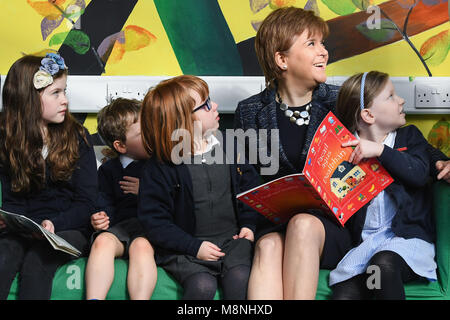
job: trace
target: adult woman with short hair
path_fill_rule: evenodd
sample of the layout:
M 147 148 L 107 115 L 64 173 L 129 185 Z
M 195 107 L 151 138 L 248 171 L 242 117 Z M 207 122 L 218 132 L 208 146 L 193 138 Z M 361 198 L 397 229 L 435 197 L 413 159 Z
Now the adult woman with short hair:
M 267 181 L 286 175 L 302 171 L 313 136 L 319 125 L 329 111 L 333 111 L 336 103 L 339 87 L 326 84 L 326 65 L 328 61 L 328 53 L 323 42 L 329 32 L 326 22 L 312 12 L 293 7 L 276 9 L 263 21 L 256 35 L 255 46 L 257 56 L 265 76 L 266 90 L 240 102 L 235 113 L 235 128 L 250 129 L 268 129 L 266 154 L 271 154 L 277 147 L 279 154 L 279 169 L 276 174 L 262 177 Z M 266 220 L 261 221 L 256 236 L 255 256 L 249 283 L 248 299 L 315 299 L 318 280 L 319 269 L 334 269 L 339 262 L 352 245 L 349 232 L 319 210 L 309 209 L 294 216 L 287 224 L 275 226 Z M 278 145 L 271 145 L 270 129 L 278 129 L 279 141 Z M 433 161 L 447 158 L 436 149 L 430 147 Z M 256 166 L 260 168 L 265 165 L 259 162 Z M 258 148 L 265 147 L 258 141 Z

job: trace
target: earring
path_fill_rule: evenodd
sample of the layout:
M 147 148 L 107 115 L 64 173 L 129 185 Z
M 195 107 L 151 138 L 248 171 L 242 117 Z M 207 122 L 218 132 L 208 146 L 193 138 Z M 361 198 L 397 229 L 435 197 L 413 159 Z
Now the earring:
M 283 68 L 285 71 L 287 69 L 287 65 L 284 65 Z

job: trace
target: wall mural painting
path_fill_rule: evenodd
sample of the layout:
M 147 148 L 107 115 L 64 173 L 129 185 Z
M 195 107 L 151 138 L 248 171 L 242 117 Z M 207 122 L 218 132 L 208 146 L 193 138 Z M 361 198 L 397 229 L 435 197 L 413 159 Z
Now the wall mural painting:
M 318 2 L 320 2 L 339 17 L 328 20 L 330 35 L 326 41 L 326 46 L 330 53 L 330 64 L 402 40 L 406 41 L 424 67 L 428 75 L 433 76 L 428 65 L 439 66 L 447 57 L 450 46 L 450 26 L 445 30 L 431 36 L 422 44 L 419 51 L 410 39 L 410 36 L 415 35 L 435 27 L 449 22 L 449 16 L 448 1 L 432 0 L 395 0 L 378 3 L 376 7 L 372 7 L 376 2 L 372 0 L 307 0 L 304 9 L 315 11 L 316 15 L 321 15 Z M 256 13 L 268 6 L 272 9 L 292 5 L 293 0 L 249 0 L 252 11 Z M 251 51 L 254 38 L 250 38 L 242 43 L 247 51 Z M 254 64 L 248 67 L 247 72 L 253 74 L 258 74 L 258 66 Z M 251 23 L 256 32 L 261 21 L 252 20 Z
M 106 63 L 114 64 L 122 60 L 126 52 L 138 50 L 147 47 L 157 40 L 156 36 L 146 29 L 136 25 L 123 25 L 132 12 L 137 1 L 99 1 L 91 2 L 87 8 L 84 0 L 74 0 L 70 1 L 62 0 L 34 1 L 28 0 L 26 1 L 39 15 L 43 16 L 41 24 L 41 31 L 43 42 L 51 35 L 48 45 L 52 47 L 59 46 L 59 51 L 70 63 L 74 60 L 83 62 L 83 66 L 71 63 L 71 74 L 77 74 L 98 75 L 104 73 Z M 65 19 L 73 25 L 71 30 L 52 34 L 54 30 L 58 28 Z M 42 54 L 49 51 L 57 51 L 50 49 L 45 49 L 35 54 Z M 86 57 L 77 57 L 77 55 Z
M 294 6 L 312 10 L 329 23 L 330 34 L 325 43 L 330 55 L 327 71 L 329 76 L 341 76 L 372 69 L 388 72 L 392 76 L 450 76 L 450 33 L 449 14 L 450 8 L 448 0 L 196 0 L 22 0 L 8 1 L 0 1 L 0 36 L 5 46 L 0 54 L 0 74 L 6 74 L 11 64 L 23 54 L 44 54 L 49 51 L 58 52 L 65 57 L 71 75 L 147 75 L 151 76 L 189 74 L 204 76 L 261 76 L 262 72 L 258 64 L 254 49 L 254 38 L 261 22 L 272 11 L 281 7 Z M 428 123 L 429 140 L 449 154 L 448 130 L 449 122 L 445 118 L 435 117 L 432 124 Z
M 121 74 L 121 69 L 126 75 L 142 74 L 142 63 L 127 60 L 128 52 L 141 51 L 139 57 L 145 57 L 147 63 L 156 65 L 161 63 L 155 56 L 165 52 L 174 57 L 166 66 L 168 72 L 161 72 L 161 66 L 155 68 L 157 73 L 143 71 L 147 75 L 173 75 L 177 73 L 216 76 L 262 75 L 254 50 L 254 37 L 261 22 L 271 11 L 281 7 L 296 6 L 311 10 L 326 19 L 330 27 L 330 36 L 325 41 L 330 54 L 329 67 L 330 75 L 347 75 L 355 72 L 342 67 L 354 57 L 362 58 L 359 70 L 376 61 L 373 55 L 374 50 L 387 55 L 384 64 L 375 64 L 376 68 L 384 70 L 395 76 L 420 76 L 445 75 L 439 67 L 444 63 L 449 67 L 450 33 L 448 0 L 393 0 L 387 1 L 365 0 L 187 0 L 180 1 L 166 0 L 46 0 L 23 0 L 18 1 L 3 1 L 0 5 L 1 13 L 8 13 L 12 8 L 27 5 L 21 12 L 25 18 L 40 19 L 40 24 L 33 24 L 33 31 L 39 28 L 40 38 L 40 49 L 26 53 L 44 53 L 48 51 L 59 51 L 66 59 L 71 68 L 71 74 L 93 75 L 108 75 Z M 25 27 L 17 21 L 15 25 L 2 25 L 0 20 L 1 33 L 11 32 L 21 34 L 27 33 L 30 23 Z M 408 64 L 401 75 L 393 62 L 407 53 Z M 107 66 L 122 63 L 124 68 L 109 72 Z M 0 73 L 5 74 L 8 68 L 1 67 Z M 414 69 L 412 74 L 408 74 L 413 62 Z M 16 53 L 24 53 L 18 47 Z M 64 23 L 70 27 L 61 28 Z
M 450 125 L 449 121 L 444 118 L 442 118 L 434 124 L 428 135 L 428 142 L 432 145 L 439 149 L 450 158 Z

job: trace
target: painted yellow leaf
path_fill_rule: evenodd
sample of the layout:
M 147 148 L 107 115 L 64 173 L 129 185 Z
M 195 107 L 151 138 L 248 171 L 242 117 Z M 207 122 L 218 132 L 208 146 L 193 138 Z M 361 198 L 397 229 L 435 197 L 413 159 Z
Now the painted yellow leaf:
M 143 28 L 134 25 L 130 25 L 124 28 L 125 40 L 124 47 L 125 51 L 131 51 L 138 50 L 147 46 L 153 42 L 157 39 L 152 33 Z
M 37 1 L 27 0 L 27 3 L 39 14 L 45 17 L 47 17 L 47 19 L 57 19 L 57 17 L 61 15 L 61 12 L 53 5 L 61 6 L 67 0 L 63 0 L 41 1 Z
M 110 55 L 108 59 L 108 64 L 112 64 L 120 62 L 124 56 L 125 52 L 134 51 L 141 49 L 146 47 L 158 39 L 152 33 L 145 29 L 135 25 L 129 25 L 124 28 L 123 33 L 123 37 L 120 36 L 115 42 Z
M 421 45 L 420 53 L 426 62 L 427 64 L 435 66 L 440 65 L 446 58 L 448 54 L 450 47 L 450 30 L 446 30 L 439 33 L 431 37 Z
M 121 42 L 116 41 L 114 45 L 110 55 L 108 59 L 108 64 L 111 63 L 118 63 L 123 57 L 125 53 L 125 51 L 124 44 L 119 43 Z
M 283 7 L 295 6 L 296 0 L 270 0 L 270 7 L 273 9 L 277 9 Z
M 448 156 L 450 156 L 450 122 L 443 118 L 434 124 L 428 135 L 428 142 L 436 148 L 440 149 L 442 152 Z

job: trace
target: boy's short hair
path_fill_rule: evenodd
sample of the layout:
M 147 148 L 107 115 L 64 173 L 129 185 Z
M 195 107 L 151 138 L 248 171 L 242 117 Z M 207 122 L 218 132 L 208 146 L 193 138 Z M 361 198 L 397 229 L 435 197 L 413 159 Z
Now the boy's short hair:
M 324 39 L 329 35 L 329 29 L 327 23 L 320 17 L 315 15 L 314 12 L 294 7 L 286 7 L 275 10 L 266 17 L 258 29 L 255 39 L 255 49 L 258 60 L 265 77 L 266 85 L 273 88 L 274 81 L 280 79 L 282 72 L 276 63 L 275 58 L 275 52 L 285 53 L 291 48 L 297 36 L 301 35 L 304 31 L 308 31 L 310 35 L 317 34 L 321 34 Z
M 126 133 L 130 125 L 137 122 L 139 119 L 139 114 L 141 105 L 140 101 L 132 99 L 118 98 L 111 103 L 100 110 L 97 116 L 97 127 L 99 135 L 103 140 L 113 151 L 117 153 L 113 145 L 114 141 L 118 140 L 122 142 L 126 142 Z

